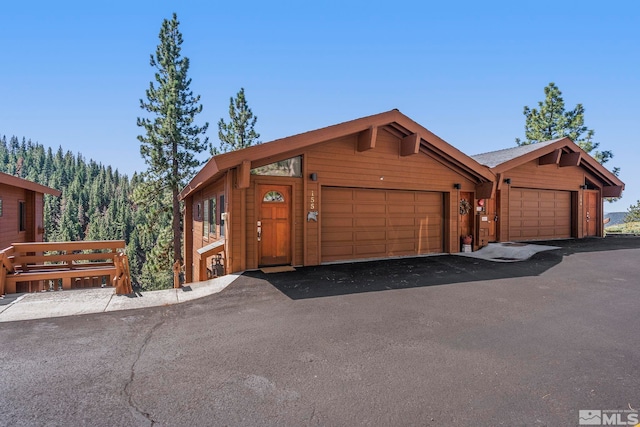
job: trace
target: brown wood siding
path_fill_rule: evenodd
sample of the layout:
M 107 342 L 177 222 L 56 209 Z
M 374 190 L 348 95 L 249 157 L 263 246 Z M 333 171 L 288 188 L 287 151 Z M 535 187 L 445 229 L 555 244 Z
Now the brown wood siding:
M 194 260 L 193 251 L 193 227 L 194 223 L 193 212 L 193 197 L 189 196 L 184 201 L 184 237 L 183 241 L 184 249 L 185 281 L 189 283 L 194 281 L 194 271 L 193 264 Z
M 256 221 L 255 198 L 255 186 L 250 184 L 250 187 L 246 189 L 246 221 L 245 226 L 247 231 L 246 234 L 246 269 L 256 269 L 258 265 L 257 252 L 257 230 Z
M 31 241 L 27 238 L 34 236 L 33 230 L 28 229 L 33 227 L 34 219 L 34 212 L 33 208 L 29 208 L 29 204 L 33 204 L 34 199 L 31 191 L 25 189 L 3 184 L 0 184 L 0 198 L 2 199 L 3 209 L 2 215 L 0 218 L 0 248 L 3 249 L 9 246 L 13 243 L 21 243 Z M 19 232 L 19 201 L 24 201 L 27 205 L 27 231 Z
M 349 136 L 311 147 L 307 153 L 307 173 L 317 173 L 320 185 L 337 186 L 346 186 L 366 188 L 390 188 L 414 190 L 452 191 L 454 183 L 461 183 L 463 190 L 474 191 L 475 184 L 465 179 L 457 172 L 423 153 L 400 157 L 400 139 L 380 128 L 375 148 L 362 152 L 356 152 L 357 135 Z
M 443 197 L 441 193 L 407 191 L 322 187 L 323 214 L 321 240 L 322 262 L 343 260 L 389 257 L 443 252 Z
M 548 165 L 538 166 L 537 159 L 512 169 L 503 174 L 504 178 L 511 178 L 511 187 L 544 189 L 574 191 L 578 191 L 580 185 L 584 183 L 585 173 L 584 169 L 577 167 L 560 167 L 556 165 Z
M 509 212 L 510 239 L 515 240 L 529 240 L 563 238 L 571 238 L 571 193 L 567 191 L 559 191 L 530 189 L 512 188 L 510 192 Z
M 292 188 L 294 197 L 293 202 L 293 213 L 294 215 L 292 224 L 294 243 L 292 264 L 300 266 L 304 264 L 304 222 L 306 218 L 306 213 L 304 201 L 304 190 L 300 180 L 296 180 L 297 181 Z
M 33 242 L 42 242 L 44 234 L 44 193 L 34 193 L 34 208 L 35 214 L 34 237 Z
M 197 250 L 217 240 L 221 237 L 219 232 L 220 224 L 219 218 L 216 221 L 216 235 L 203 236 L 204 206 L 204 202 L 215 196 L 216 198 L 216 208 L 219 213 L 219 196 L 224 193 L 224 188 L 225 178 L 223 178 L 203 188 L 199 191 L 193 194 L 192 210 L 193 226 L 192 237 L 193 281 L 206 280 L 206 277 L 200 277 L 199 268 L 201 257 Z M 206 265 L 210 265 L 210 259 L 205 261 Z M 198 204 L 200 208 L 198 213 Z
M 303 221 L 305 225 L 305 242 L 304 265 L 316 265 L 320 263 L 320 217 L 315 220 L 310 220 L 304 217 L 304 209 L 303 211 Z M 307 182 L 306 195 L 303 204 L 306 208 L 308 212 L 318 212 L 321 203 L 320 196 L 320 186 L 315 182 Z
M 230 236 L 226 237 L 238 243 L 232 245 L 232 262 L 228 273 L 233 272 L 242 271 L 244 253 L 243 248 L 246 243 L 242 243 L 243 229 L 245 224 L 243 216 L 242 203 L 246 191 L 241 189 L 233 188 L 232 191 L 232 201 L 228 213 L 230 217 Z
M 35 193 L 31 191 L 27 191 L 25 200 L 26 204 L 26 234 L 25 238 L 27 242 L 34 242 L 36 237 L 37 232 L 36 227 L 36 209 L 35 205 L 36 201 Z

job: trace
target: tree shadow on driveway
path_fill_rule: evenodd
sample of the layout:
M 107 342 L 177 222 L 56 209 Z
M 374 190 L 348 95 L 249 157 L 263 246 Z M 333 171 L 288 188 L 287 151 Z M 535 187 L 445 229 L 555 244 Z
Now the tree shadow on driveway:
M 304 267 L 300 267 L 291 272 L 266 274 L 260 271 L 245 272 L 244 276 L 266 281 L 292 300 L 344 295 L 367 292 L 445 285 L 459 283 L 537 276 L 563 261 L 563 257 L 576 253 L 640 248 L 640 238 L 609 237 L 604 239 L 574 239 L 558 241 L 536 242 L 541 244 L 559 246 L 559 249 L 537 253 L 528 260 L 510 263 L 499 263 L 478 259 L 448 255 L 395 259 Z

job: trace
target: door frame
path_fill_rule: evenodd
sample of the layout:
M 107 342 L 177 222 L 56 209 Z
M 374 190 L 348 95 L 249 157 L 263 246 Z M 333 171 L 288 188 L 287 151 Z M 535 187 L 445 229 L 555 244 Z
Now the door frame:
M 252 228 L 249 229 L 249 235 L 253 235 L 255 240 L 256 256 L 256 264 L 258 267 L 263 266 L 262 261 L 262 247 L 261 243 L 257 238 L 257 226 L 258 221 L 262 221 L 261 214 L 261 207 L 263 200 L 265 190 L 269 187 L 288 187 L 289 202 L 288 223 L 290 239 L 289 246 L 288 261 L 280 265 L 294 265 L 295 241 L 295 231 L 293 225 L 293 220 L 295 200 L 294 199 L 295 185 L 292 181 L 283 182 L 279 182 L 271 180 L 256 180 L 255 185 L 255 213 Z
M 599 201 L 600 199 L 600 192 L 597 190 L 587 190 L 589 189 L 583 191 L 583 208 L 582 213 L 583 233 L 583 237 L 596 237 L 600 235 L 600 226 L 602 222 L 601 210 Z M 595 223 L 595 227 L 594 234 L 589 234 L 589 224 L 587 221 L 587 215 L 589 208 L 588 199 L 591 199 L 593 197 L 595 200 L 594 206 L 595 208 L 595 215 L 590 215 L 589 222 L 594 221 Z

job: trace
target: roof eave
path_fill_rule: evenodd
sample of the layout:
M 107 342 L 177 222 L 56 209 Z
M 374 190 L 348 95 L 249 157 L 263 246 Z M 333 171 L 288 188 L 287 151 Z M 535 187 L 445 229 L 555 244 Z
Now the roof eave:
M 61 191 L 27 180 L 4 173 L 0 173 L 0 183 L 16 187 L 21 188 L 40 193 L 54 195 L 52 196 L 58 197 L 62 195 Z
M 426 144 L 431 146 L 449 161 L 463 167 L 481 182 L 491 181 L 495 179 L 493 172 L 487 167 L 481 164 L 452 146 L 396 109 L 291 136 L 232 152 L 221 154 L 211 158 L 203 168 L 180 193 L 180 199 L 184 199 L 202 186 L 212 181 L 220 173 L 239 165 L 244 161 L 254 161 L 272 156 L 303 149 L 309 146 L 344 136 L 359 133 L 373 126 L 380 127 L 396 123 L 411 133 L 419 133 L 421 138 Z

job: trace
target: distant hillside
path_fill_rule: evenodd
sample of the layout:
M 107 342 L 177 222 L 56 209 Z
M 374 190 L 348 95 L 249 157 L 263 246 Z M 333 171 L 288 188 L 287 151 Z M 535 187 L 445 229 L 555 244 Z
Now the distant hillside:
M 624 223 L 624 220 L 627 214 L 627 212 L 614 212 L 610 213 L 606 213 L 604 216 L 605 219 L 610 218 L 610 222 L 606 224 L 605 227 L 610 227 L 615 225 L 619 225 Z

